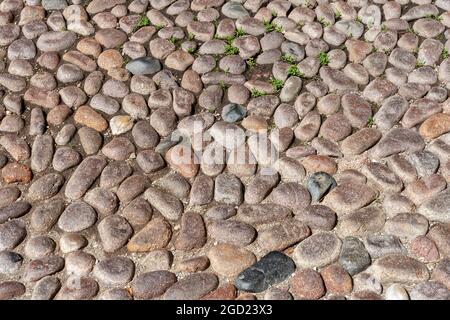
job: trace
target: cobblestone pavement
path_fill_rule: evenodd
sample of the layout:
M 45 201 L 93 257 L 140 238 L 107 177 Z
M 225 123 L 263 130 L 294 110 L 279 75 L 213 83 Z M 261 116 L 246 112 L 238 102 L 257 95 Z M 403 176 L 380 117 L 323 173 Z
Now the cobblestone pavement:
M 450 85 L 450 0 L 273 0 L 90 0 L 1 0 L 0 5 L 0 169 L 0 299 L 450 299 L 450 137 L 450 102 L 447 98 Z

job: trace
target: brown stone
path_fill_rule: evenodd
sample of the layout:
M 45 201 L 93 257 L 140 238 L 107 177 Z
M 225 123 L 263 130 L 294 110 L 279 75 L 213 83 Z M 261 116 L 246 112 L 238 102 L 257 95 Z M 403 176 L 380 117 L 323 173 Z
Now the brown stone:
M 168 150 L 165 156 L 167 162 L 179 173 L 186 178 L 191 178 L 195 176 L 198 172 L 199 166 L 198 162 L 192 149 L 184 145 L 177 145 L 172 148 Z
M 290 280 L 290 291 L 294 297 L 294 298 L 299 299 L 315 300 L 321 298 L 325 293 L 325 289 L 323 281 L 319 273 L 312 269 L 303 269 L 296 272 Z
M 419 132 L 424 139 L 433 139 L 438 137 L 445 133 L 450 132 L 450 115 L 443 113 L 439 113 L 432 116 L 423 122 L 419 129 Z
M 222 286 L 211 292 L 202 298 L 201 300 L 234 300 L 236 297 L 237 291 L 235 286 L 231 284 L 226 284 Z
M 334 160 L 327 156 L 321 155 L 310 155 L 303 160 L 302 163 L 306 170 L 311 173 L 316 172 L 324 172 L 328 173 L 332 175 L 336 173 L 337 171 L 337 165 Z
M 171 238 L 172 232 L 170 224 L 161 218 L 155 218 L 148 223 L 144 228 L 132 237 L 127 246 L 128 250 L 132 252 L 145 252 L 159 249 L 163 248 L 167 245 Z
M 18 163 L 8 163 L 2 170 L 2 176 L 5 182 L 8 183 L 12 183 L 17 182 L 22 183 L 26 183 L 30 182 L 32 177 L 32 173 L 29 167 L 26 165 Z
M 351 277 L 342 266 L 338 265 L 330 265 L 321 270 L 320 273 L 325 284 L 326 289 L 328 294 L 341 295 L 346 295 L 352 293 L 352 279 Z
M 99 132 L 105 131 L 108 127 L 108 122 L 98 113 L 89 106 L 80 106 L 77 110 L 74 116 L 74 120 L 78 123 L 84 125 L 93 129 Z

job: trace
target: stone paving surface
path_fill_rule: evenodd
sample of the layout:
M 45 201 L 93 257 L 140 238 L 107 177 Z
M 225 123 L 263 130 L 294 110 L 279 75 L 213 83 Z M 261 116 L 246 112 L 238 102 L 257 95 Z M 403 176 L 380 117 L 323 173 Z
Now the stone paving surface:
M 273 0 L 1 0 L 0 5 L 0 169 L 0 299 L 450 299 L 450 147 L 450 39 L 450 0 Z

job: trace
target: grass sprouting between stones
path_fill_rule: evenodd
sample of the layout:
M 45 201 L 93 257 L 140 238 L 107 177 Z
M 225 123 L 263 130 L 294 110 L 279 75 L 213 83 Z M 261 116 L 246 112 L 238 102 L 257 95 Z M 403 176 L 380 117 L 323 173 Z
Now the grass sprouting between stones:
M 241 28 L 237 28 L 235 32 L 235 36 L 236 38 L 244 36 L 246 34 L 244 30 Z
M 263 22 L 266 33 L 273 32 L 271 31 L 276 31 L 282 33 L 283 30 L 282 27 L 278 26 L 272 22 L 268 21 L 265 21 Z
M 299 77 L 304 78 L 304 74 L 299 71 L 297 65 L 291 65 L 288 69 L 288 75 L 291 76 L 295 76 Z
M 447 48 L 444 48 L 442 51 L 441 55 L 443 59 L 447 59 L 449 56 L 449 52 Z
M 230 44 L 226 44 L 225 49 L 225 50 L 224 54 L 227 55 L 235 55 L 239 53 L 239 49 Z
M 269 80 L 269 82 L 277 93 L 278 92 L 283 88 L 283 81 L 280 80 L 273 77 L 272 76 Z
M 416 61 L 416 67 L 419 68 L 425 66 L 425 62 L 419 59 Z
M 319 59 L 320 65 L 325 66 L 326 64 L 327 66 L 329 62 L 329 58 L 326 52 L 320 52 L 319 55 Z
M 258 97 L 266 95 L 266 93 L 262 91 L 256 90 L 258 89 L 253 88 L 251 91 L 251 96 L 255 98 Z
M 373 117 L 369 117 L 368 121 L 367 122 L 367 127 L 371 128 L 372 126 L 373 128 L 374 123 L 374 119 Z
M 157 31 L 161 30 L 164 26 L 160 24 L 158 24 L 154 25 L 154 26 Z
M 148 26 L 152 23 L 150 22 L 149 18 L 145 15 L 141 15 L 139 19 L 137 25 L 134 27 L 133 32 L 134 32 L 138 30 L 143 27 Z
M 256 63 L 253 57 L 252 57 L 248 59 L 247 58 L 246 63 L 250 69 L 255 67 L 256 65 Z
M 281 58 L 282 60 L 283 61 L 292 65 L 296 63 L 295 59 L 291 56 L 287 54 L 283 54 Z

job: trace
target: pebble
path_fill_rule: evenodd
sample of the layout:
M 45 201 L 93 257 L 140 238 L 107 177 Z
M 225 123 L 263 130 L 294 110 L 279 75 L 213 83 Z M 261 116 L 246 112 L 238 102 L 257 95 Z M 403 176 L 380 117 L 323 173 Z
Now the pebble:
M 49 255 L 49 256 L 34 260 L 33 260 L 26 265 L 24 271 L 23 279 L 28 282 L 29 281 L 33 282 L 41 279 L 46 276 L 51 275 L 63 269 L 64 265 L 64 259 L 58 256 L 53 255 Z
M 318 272 L 312 269 L 302 269 L 297 271 L 294 275 L 290 280 L 290 291 L 295 299 L 300 299 L 315 300 L 320 298 L 325 295 L 326 290 L 321 276 Z
M 235 283 L 236 287 L 240 290 L 250 292 L 260 292 L 266 290 L 269 286 L 280 282 L 288 278 L 295 270 L 295 265 L 292 259 L 280 252 L 276 251 L 271 251 L 251 266 L 240 273 L 237 277 Z
M 83 276 L 70 276 L 62 286 L 60 290 L 55 297 L 55 300 L 88 300 L 94 297 L 98 293 L 99 289 L 98 283 L 93 279 L 89 277 Z
M 61 286 L 60 280 L 56 277 L 54 276 L 47 276 L 49 277 L 45 277 L 37 282 L 34 288 L 32 293 L 31 300 L 51 300 L 54 298 Z
M 26 289 L 24 285 L 21 283 L 17 281 L 4 281 L 0 283 L 0 300 L 9 300 L 14 298 L 19 297 L 25 294 Z
M 125 218 L 117 215 L 111 215 L 102 220 L 98 225 L 99 236 L 101 240 L 103 248 L 106 252 L 112 252 L 116 251 L 125 245 L 132 235 L 133 229 Z
M 116 286 L 124 285 L 129 282 L 133 278 L 135 269 L 133 261 L 131 259 L 124 257 L 111 257 L 113 258 L 108 258 L 99 262 L 95 265 L 93 273 L 98 280 L 103 283 L 110 285 L 118 285 Z
M 20 269 L 22 265 L 23 261 L 23 257 L 19 254 L 15 252 L 6 250 L 0 252 L 0 274 L 6 275 L 13 274 L 17 273 Z
M 306 187 L 311 195 L 312 202 L 320 200 L 323 196 L 337 185 L 335 180 L 330 175 L 325 172 L 316 172 L 309 177 L 306 183 Z
M 176 283 L 177 279 L 176 275 L 168 271 L 162 270 L 158 271 L 154 271 L 143 273 L 137 276 L 133 281 L 131 288 L 134 297 L 147 300 L 155 298 L 160 296 L 166 292 L 166 290 Z
M 300 243 L 294 250 L 294 259 L 297 265 L 303 267 L 303 268 L 320 267 L 324 266 L 338 259 L 342 245 L 341 240 L 332 233 L 328 232 L 319 232 L 309 237 Z
M 253 253 L 247 250 L 231 244 L 217 244 L 210 249 L 208 253 L 208 257 L 210 261 L 212 269 L 219 274 L 228 277 L 233 277 L 237 275 L 252 265 L 256 262 L 256 258 Z
M 188 299 L 193 300 L 199 299 L 217 288 L 219 283 L 217 276 L 211 273 L 203 272 L 189 275 L 180 280 L 171 286 L 165 293 L 162 298 L 165 300 L 184 300 Z
M 166 221 L 160 218 L 157 218 L 152 220 L 142 229 L 131 238 L 127 245 L 128 250 L 132 252 L 146 252 L 158 249 L 162 249 L 167 245 L 170 240 L 172 236 L 172 232 L 171 227 Z
M 396 254 L 385 256 L 374 261 L 373 265 L 371 267 L 373 274 L 383 283 L 395 282 L 408 284 L 409 283 L 420 282 L 428 280 L 429 276 L 428 270 L 423 263 L 407 256 Z

